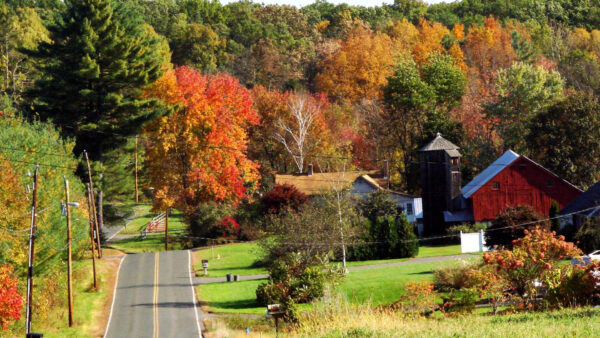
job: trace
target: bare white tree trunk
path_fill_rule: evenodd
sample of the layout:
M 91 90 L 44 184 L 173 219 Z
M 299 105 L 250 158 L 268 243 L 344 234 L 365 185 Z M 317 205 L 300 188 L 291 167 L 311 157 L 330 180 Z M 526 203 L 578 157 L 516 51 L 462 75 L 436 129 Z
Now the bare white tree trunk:
M 286 150 L 292 157 L 300 173 L 303 172 L 305 158 L 307 153 L 316 145 L 317 140 L 309 140 L 309 131 L 313 123 L 320 113 L 321 107 L 306 94 L 295 94 L 289 100 L 288 107 L 293 118 L 293 122 L 287 124 L 283 119 L 279 118 L 276 125 L 279 130 L 273 137 L 284 146 Z

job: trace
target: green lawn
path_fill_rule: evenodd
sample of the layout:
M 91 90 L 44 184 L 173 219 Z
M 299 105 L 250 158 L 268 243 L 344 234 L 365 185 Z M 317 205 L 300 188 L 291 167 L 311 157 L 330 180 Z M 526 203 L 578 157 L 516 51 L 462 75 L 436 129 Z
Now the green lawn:
M 368 301 L 375 305 L 391 303 L 397 300 L 404 293 L 404 284 L 409 281 L 426 280 L 432 279 L 434 269 L 441 266 L 454 263 L 454 261 L 424 263 L 350 271 L 348 275 L 336 289 L 348 298 L 351 303 L 361 304 Z M 211 311 L 221 313 L 252 313 L 259 314 L 264 312 L 264 308 L 256 303 L 255 291 L 259 284 L 266 280 L 254 280 L 229 283 L 214 283 L 201 285 L 197 287 L 199 299 L 206 301 Z M 305 310 L 310 306 L 304 305 Z
M 259 258 L 261 250 L 259 246 L 255 243 L 241 243 L 237 244 L 217 246 L 200 250 L 194 253 L 197 264 L 194 267 L 198 276 L 203 276 L 203 270 L 201 264 L 201 260 L 209 260 L 208 277 L 222 277 L 229 273 L 233 274 L 244 275 L 263 274 L 267 271 L 263 268 L 253 266 Z

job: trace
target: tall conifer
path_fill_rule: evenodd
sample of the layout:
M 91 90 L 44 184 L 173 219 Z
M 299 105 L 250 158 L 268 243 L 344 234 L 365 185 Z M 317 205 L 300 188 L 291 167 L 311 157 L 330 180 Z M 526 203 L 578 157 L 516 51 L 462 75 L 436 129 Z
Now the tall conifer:
M 48 27 L 52 42 L 41 44 L 40 49 L 30 53 L 39 59 L 40 69 L 46 77 L 38 81 L 34 89 L 29 92 L 35 111 L 43 119 L 51 119 L 69 136 L 74 136 L 77 142 L 75 153 L 87 149 L 92 158 L 100 159 L 103 151 L 122 144 L 124 139 L 118 135 L 134 135 L 144 123 L 156 117 L 161 110 L 155 109 L 153 100 L 141 97 L 141 89 L 161 76 L 164 69 L 164 43 L 149 31 L 135 14 L 112 0 L 66 0 L 66 9 L 54 25 Z

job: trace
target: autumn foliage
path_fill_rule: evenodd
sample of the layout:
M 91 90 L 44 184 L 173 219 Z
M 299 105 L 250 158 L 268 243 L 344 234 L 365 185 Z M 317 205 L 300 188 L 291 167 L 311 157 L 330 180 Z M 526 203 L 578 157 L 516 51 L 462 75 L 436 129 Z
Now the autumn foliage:
M 154 209 L 163 209 L 171 206 L 190 212 L 200 203 L 208 201 L 225 201 L 235 203 L 249 194 L 258 186 L 258 165 L 249 160 L 246 155 L 248 126 L 259 124 L 259 118 L 254 109 L 249 91 L 239 84 L 238 80 L 228 75 L 222 74 L 205 76 L 188 67 L 181 67 L 173 71 L 168 72 L 147 91 L 146 96 L 159 98 L 174 110 L 172 114 L 159 118 L 145 129 L 145 137 L 149 139 L 146 155 L 150 184 L 155 190 Z
M 308 196 L 297 189 L 295 186 L 286 184 L 281 185 L 277 184 L 275 188 L 267 193 L 261 198 L 261 202 L 264 212 L 270 214 L 279 214 L 284 209 L 289 208 L 295 211 L 299 211 L 308 200 Z
M 513 250 L 500 250 L 484 253 L 483 258 L 484 263 L 494 269 L 489 273 L 495 273 L 505 281 L 509 287 L 522 297 L 529 301 L 538 294 L 538 290 L 533 281 L 544 282 L 560 268 L 558 262 L 563 259 L 580 255 L 581 251 L 571 242 L 566 242 L 563 236 L 558 236 L 553 232 L 549 232 L 540 228 L 530 230 L 524 230 L 525 237 L 513 241 Z
M 17 279 L 12 275 L 13 270 L 9 265 L 5 264 L 0 267 L 0 329 L 5 330 L 10 323 L 21 318 L 21 309 L 23 306 L 24 301 L 17 289 Z

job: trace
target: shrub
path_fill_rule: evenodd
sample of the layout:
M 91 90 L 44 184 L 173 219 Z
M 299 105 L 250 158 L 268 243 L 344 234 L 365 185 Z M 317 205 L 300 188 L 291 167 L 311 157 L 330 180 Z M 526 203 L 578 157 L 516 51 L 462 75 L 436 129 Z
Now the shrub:
M 491 246 L 496 246 L 508 249 L 512 248 L 513 241 L 523 236 L 525 230 L 540 227 L 544 229 L 549 229 L 548 222 L 539 221 L 541 217 L 531 206 L 518 206 L 516 207 L 509 207 L 503 212 L 498 215 L 491 223 L 485 234 L 486 245 Z
M 413 225 L 409 223 L 405 215 L 402 214 L 396 219 L 390 216 L 386 217 L 379 217 L 373 222 L 368 221 L 363 224 L 365 225 L 363 241 L 368 243 L 364 245 L 360 244 L 351 248 L 348 255 L 349 259 L 354 260 L 362 260 L 392 258 L 398 258 L 413 257 L 418 254 L 419 246 L 417 237 L 414 231 Z
M 190 226 L 189 230 L 192 237 L 192 241 L 195 246 L 208 244 L 208 239 L 216 239 L 223 234 L 222 227 L 216 225 L 226 217 L 232 214 L 233 212 L 232 208 L 225 204 L 218 204 L 214 202 L 202 203 L 190 214 L 186 216 Z
M 513 250 L 500 250 L 482 254 L 484 263 L 491 266 L 508 284 L 518 295 L 525 299 L 525 306 L 531 304 L 531 300 L 539 293 L 534 284 L 534 280 L 543 281 L 549 280 L 559 269 L 558 261 L 582 253 L 573 243 L 565 242 L 563 237 L 539 228 L 535 228 L 531 231 L 525 230 L 525 236 L 513 242 Z
M 448 266 L 439 268 L 434 271 L 434 285 L 436 290 L 445 292 L 464 289 L 468 286 L 469 278 L 469 272 L 475 267 L 475 263 L 463 260 L 459 262 L 456 266 Z
M 416 282 L 408 282 L 405 286 L 406 293 L 401 297 L 400 301 L 393 306 L 402 308 L 406 313 L 414 317 L 415 316 L 427 315 L 434 310 L 436 306 L 435 302 L 437 294 L 434 290 L 434 286 L 432 282 L 428 281 L 420 281 Z
M 580 266 L 567 266 L 556 274 L 558 280 L 548 291 L 548 300 L 550 305 L 567 307 L 568 306 L 575 306 L 588 305 L 597 302 L 599 297 L 600 267 L 600 262 L 594 262 L 584 267 Z
M 240 226 L 237 221 L 233 218 L 229 216 L 223 218 L 220 222 L 216 223 L 212 232 L 216 233 L 222 237 L 233 237 L 237 236 L 240 230 Z
M 449 314 L 454 314 L 458 313 L 460 314 L 473 312 L 477 299 L 477 291 L 469 289 L 463 290 L 454 290 L 445 295 L 441 296 L 443 303 L 441 307 L 442 311 Z
M 332 270 L 327 270 L 328 259 L 314 260 L 312 264 L 308 264 L 305 258 L 299 253 L 291 253 L 277 259 L 268 269 L 270 277 L 269 282 L 261 284 L 256 290 L 257 302 L 262 305 L 274 304 L 276 303 L 280 304 L 285 312 L 284 319 L 291 321 L 295 321 L 296 316 L 295 309 L 295 304 L 306 303 L 323 296 L 326 282 L 335 282 L 337 278 L 340 274 Z
M 377 190 L 367 195 L 365 199 L 358 204 L 362 215 L 374 223 L 380 217 L 387 218 L 389 217 L 396 218 L 399 213 L 399 208 L 396 202 L 390 198 L 390 194 L 383 190 Z
M 21 310 L 23 306 L 23 299 L 17 290 L 17 280 L 13 275 L 13 270 L 8 264 L 3 264 L 0 268 L 0 329 L 6 330 L 9 324 L 16 320 L 19 320 L 21 316 Z
M 282 185 L 277 184 L 274 189 L 266 193 L 261 199 L 261 205 L 265 214 L 278 214 L 283 210 L 288 208 L 297 212 L 308 202 L 308 196 L 298 190 L 295 186 L 286 184 Z
M 585 253 L 590 253 L 596 250 L 600 249 L 600 221 L 595 218 L 591 218 L 585 222 L 585 223 L 575 235 L 574 238 L 577 242 L 578 247 Z
M 507 282 L 498 272 L 494 267 L 487 265 L 489 266 L 483 266 L 477 269 L 472 269 L 467 272 L 467 282 L 466 287 L 478 294 L 479 298 L 486 299 L 492 307 L 494 315 L 496 314 L 500 303 L 505 300 L 505 292 L 508 288 Z
M 461 223 L 463 224 L 453 226 L 448 228 L 448 233 L 453 234 L 460 234 L 460 232 L 467 233 L 471 233 L 478 232 L 482 230 L 486 230 L 487 226 L 483 223 L 476 223 L 472 224 L 468 223 Z

